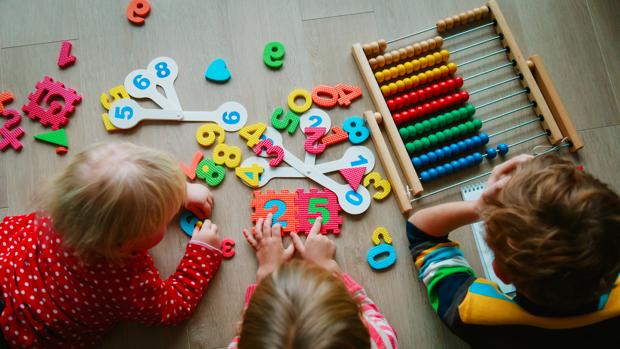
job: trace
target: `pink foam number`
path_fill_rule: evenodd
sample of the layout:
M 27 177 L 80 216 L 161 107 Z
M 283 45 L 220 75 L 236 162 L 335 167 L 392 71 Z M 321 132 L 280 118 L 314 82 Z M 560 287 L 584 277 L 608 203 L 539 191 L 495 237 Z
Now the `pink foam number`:
M 304 143 L 304 149 L 310 154 L 320 154 L 326 149 L 326 145 L 321 143 L 320 140 L 326 133 L 326 127 L 308 127 L 304 129 L 304 133 L 307 137 Z
M 357 191 L 358 188 L 362 180 L 366 170 L 366 167 L 355 167 L 349 168 L 339 169 L 339 171 L 353 190 Z
M 22 149 L 22 144 L 19 140 L 24 134 L 24 130 L 20 127 L 15 128 L 11 129 L 13 127 L 18 125 L 21 121 L 21 116 L 17 110 L 11 109 L 4 109 L 0 114 L 3 118 L 9 118 L 0 129 L 0 150 L 5 151 L 9 145 L 14 149 L 18 151 Z
M 58 66 L 62 68 L 65 68 L 75 63 L 77 58 L 71 54 L 72 47 L 72 43 L 69 41 L 63 41 L 61 45 L 61 47 L 58 59 Z
M 271 167 L 277 167 L 284 159 L 284 151 L 282 147 L 274 145 L 272 141 L 268 139 L 264 139 L 259 142 L 253 149 L 256 155 L 260 155 L 264 150 L 269 156 L 274 155 L 276 156 L 268 162 Z
M 75 90 L 65 87 L 63 83 L 54 81 L 51 77 L 45 75 L 44 79 L 36 84 L 36 90 L 28 96 L 29 104 L 22 106 L 22 110 L 27 114 L 30 119 L 34 120 L 38 119 L 43 126 L 50 126 L 55 130 L 60 129 L 68 123 L 68 117 L 74 112 L 76 104 L 81 102 L 81 97 Z M 40 104 L 44 102 L 47 106 L 47 110 Z M 61 99 L 62 103 L 58 101 Z
M 235 246 L 235 242 L 234 240 L 229 238 L 226 238 L 222 240 L 222 247 L 221 249 L 223 257 L 227 259 L 234 257 L 235 253 L 234 246 Z

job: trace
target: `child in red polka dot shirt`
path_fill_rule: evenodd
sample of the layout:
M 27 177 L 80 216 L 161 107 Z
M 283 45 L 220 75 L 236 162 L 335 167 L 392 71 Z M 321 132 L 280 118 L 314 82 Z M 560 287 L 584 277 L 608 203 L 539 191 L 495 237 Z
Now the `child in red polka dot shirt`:
M 89 346 L 99 341 L 108 330 L 120 321 L 132 321 L 148 324 L 174 325 L 190 317 L 220 265 L 222 258 L 217 226 L 208 220 L 194 234 L 175 273 L 165 280 L 161 279 L 148 250 L 161 241 L 169 223 L 183 205 L 202 219 L 210 215 L 214 199 L 206 187 L 185 182 L 182 172 L 170 157 L 157 151 L 127 143 L 113 143 L 94 146 L 78 154 L 59 177 L 51 183 L 44 196 L 44 213 L 39 212 L 5 218 L 0 225 L 0 347 L 68 348 Z

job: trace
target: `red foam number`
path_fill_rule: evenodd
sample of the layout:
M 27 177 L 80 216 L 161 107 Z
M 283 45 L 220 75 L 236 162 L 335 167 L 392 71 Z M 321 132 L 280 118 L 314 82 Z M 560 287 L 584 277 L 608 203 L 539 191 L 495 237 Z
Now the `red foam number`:
M 228 259 L 234 257 L 235 253 L 234 247 L 235 245 L 235 241 L 229 238 L 226 238 L 222 240 L 222 245 L 221 249 L 223 257 Z
M 0 150 L 4 151 L 10 145 L 13 149 L 17 150 L 21 150 L 22 144 L 19 140 L 24 134 L 24 130 L 20 127 L 12 129 L 11 128 L 18 125 L 21 121 L 21 116 L 18 111 L 13 109 L 9 110 L 7 109 L 0 112 L 0 116 L 5 118 L 9 118 L 0 129 Z
M 334 126 L 331 130 L 331 134 L 326 135 L 322 138 L 321 143 L 326 145 L 327 146 L 336 143 L 342 142 L 349 139 L 347 138 L 349 137 L 348 133 L 339 127 L 338 126 Z
M 304 133 L 307 137 L 304 143 L 304 148 L 308 153 L 313 154 L 320 154 L 325 150 L 326 146 L 325 144 L 319 143 L 319 140 L 325 135 L 326 129 L 325 127 L 308 127 L 304 129 Z
M 259 142 L 253 149 L 256 155 L 260 155 L 261 151 L 266 151 L 268 156 L 275 155 L 275 157 L 268 162 L 271 167 L 276 167 L 283 161 L 284 157 L 284 152 L 282 147 L 273 145 L 272 141 L 268 139 L 264 139 Z
M 68 117 L 74 112 L 76 104 L 81 102 L 81 97 L 75 90 L 65 87 L 63 83 L 54 81 L 51 77 L 46 76 L 44 79 L 36 84 L 36 91 L 28 95 L 29 104 L 22 106 L 22 110 L 33 120 L 38 119 L 43 126 L 51 126 L 55 130 L 60 129 L 68 123 Z M 45 103 L 48 107 L 44 109 L 41 103 Z M 62 100 L 62 104 L 59 100 Z
M 147 17 L 150 12 L 151 8 L 150 3 L 146 0 L 131 0 L 127 8 L 126 13 L 128 20 L 132 23 L 137 25 L 141 25 L 145 23 L 145 17 Z
M 10 91 L 3 91 L 1 92 L 0 93 L 0 111 L 1 113 L 4 109 L 4 105 L 9 103 L 13 101 L 14 96 L 13 95 Z
M 324 85 L 317 85 L 312 91 L 312 99 L 315 104 L 323 108 L 332 108 L 337 104 L 339 96 L 339 92 L 334 88 L 330 86 Z M 329 98 L 320 97 L 325 96 Z
M 196 177 L 196 169 L 203 157 L 203 153 L 200 151 L 196 151 L 193 157 L 192 162 L 190 167 L 187 167 L 184 163 L 180 162 L 179 165 L 182 170 L 185 174 L 190 180 L 194 180 Z
M 338 100 L 339 106 L 346 107 L 350 106 L 351 102 L 358 98 L 362 96 L 362 92 L 361 88 L 355 86 L 344 84 L 337 84 L 335 87 L 338 92 L 339 96 Z
M 57 63 L 59 67 L 64 68 L 71 65 L 75 62 L 77 58 L 71 54 L 72 47 L 72 43 L 69 41 L 63 41 L 61 45 L 61 47 Z

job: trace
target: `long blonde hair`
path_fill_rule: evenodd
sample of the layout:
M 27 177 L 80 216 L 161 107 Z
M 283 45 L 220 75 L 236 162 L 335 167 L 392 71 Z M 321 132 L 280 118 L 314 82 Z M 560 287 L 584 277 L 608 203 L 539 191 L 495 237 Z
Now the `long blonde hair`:
M 245 312 L 240 335 L 239 348 L 263 349 L 325 349 L 370 348 L 370 338 L 368 330 L 361 319 L 359 306 L 348 292 L 344 284 L 338 277 L 322 268 L 308 263 L 295 260 L 283 265 L 259 284 Z
M 104 143 L 94 145 L 77 154 L 63 172 L 48 185 L 43 196 L 43 210 L 51 217 L 54 229 L 62 236 L 63 242 L 82 258 L 99 256 L 111 259 L 119 259 L 125 257 L 119 248 L 128 242 L 147 238 L 151 235 L 161 231 L 181 205 L 185 197 L 185 182 L 183 174 L 173 159 L 166 154 L 156 150 L 127 143 Z

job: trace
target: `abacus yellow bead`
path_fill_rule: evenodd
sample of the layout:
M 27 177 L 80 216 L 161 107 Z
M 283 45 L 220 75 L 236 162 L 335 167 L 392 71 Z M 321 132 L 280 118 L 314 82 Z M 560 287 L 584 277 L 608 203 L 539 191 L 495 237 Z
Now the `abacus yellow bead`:
M 398 69 L 395 67 L 391 67 L 393 68 L 390 68 L 389 73 L 390 71 L 389 75 L 391 80 L 392 79 L 398 77 Z
M 377 56 L 376 58 L 378 65 L 378 67 L 383 67 L 385 64 L 385 59 L 383 55 L 379 55 L 381 56 Z
M 375 69 L 377 66 L 377 60 L 375 58 L 371 58 L 369 61 L 369 63 L 372 69 Z
M 413 57 L 415 53 L 414 48 L 412 45 L 408 45 L 406 48 L 407 56 L 409 58 Z
M 431 82 L 431 81 L 435 80 L 434 72 L 431 70 L 429 70 L 425 72 L 426 78 L 427 78 L 427 82 Z
M 384 53 L 385 63 L 387 65 L 388 65 L 392 63 L 392 55 L 390 53 L 386 53 L 385 55 Z
M 421 57 L 417 60 L 420 62 L 420 68 L 424 68 L 428 65 L 428 61 L 427 61 L 426 57 Z
M 443 63 L 448 61 L 450 56 L 449 51 L 444 49 L 439 52 L 442 58 Z
M 412 83 L 413 88 L 414 87 L 419 85 L 419 78 L 415 75 L 413 76 L 411 76 L 410 79 Z
M 436 48 L 439 49 L 443 46 L 443 42 L 444 42 L 442 37 L 441 36 L 437 36 L 434 38 L 436 42 Z
M 410 78 L 408 77 L 404 79 L 403 78 L 404 85 L 405 83 L 405 88 L 408 89 L 412 88 L 413 86 L 413 84 Z
M 429 48 L 429 45 L 427 41 L 425 40 L 426 41 L 422 41 L 421 44 L 422 53 L 427 52 Z
M 389 84 L 390 90 L 390 94 L 393 94 L 397 92 L 398 88 L 396 84 L 395 83 L 391 83 Z
M 447 66 L 449 70 L 450 74 L 454 74 L 456 72 L 457 68 L 456 64 L 452 62 L 451 62 L 447 64 Z
M 399 54 L 401 60 L 405 59 L 407 56 L 407 52 L 405 48 L 401 48 L 398 50 Z
M 420 72 L 417 76 L 419 80 L 419 84 L 423 84 L 427 81 L 427 77 L 425 73 L 423 71 L 421 74 Z
M 485 5 L 480 7 L 481 13 L 481 18 L 486 18 L 488 15 L 490 11 L 488 7 Z
M 399 64 L 397 67 L 399 76 L 401 76 L 405 74 L 406 73 L 406 69 L 404 65 L 403 64 Z
M 422 49 L 421 50 L 421 45 L 419 43 L 415 43 L 413 46 L 414 50 L 414 55 L 417 56 L 420 54 Z
M 436 28 L 438 32 L 443 32 L 446 28 L 446 22 L 443 20 L 439 20 L 436 24 L 437 28 Z
M 434 55 L 430 54 L 426 56 L 427 66 L 433 66 L 435 63 L 435 59 Z
M 387 47 L 387 43 L 386 40 L 382 39 L 381 38 L 378 42 L 379 48 L 381 52 L 384 52 Z
M 363 46 L 363 50 L 366 56 L 370 56 L 372 52 L 371 51 L 370 45 L 368 44 L 364 44 Z
M 449 17 L 445 19 L 446 24 L 446 28 L 448 29 L 452 29 L 454 26 L 454 19 L 453 21 L 452 17 Z
M 407 74 L 409 74 L 413 72 L 413 66 L 412 62 L 406 62 L 404 65 L 405 69 Z
M 377 42 L 375 41 L 371 43 L 371 47 L 372 53 L 374 55 L 381 53 L 379 51 L 379 46 Z
M 476 20 L 477 20 L 481 19 L 482 11 L 480 8 L 477 8 L 473 10 L 474 18 Z
M 390 89 L 389 88 L 387 85 L 384 85 L 382 86 L 381 87 L 382 94 L 385 96 L 388 96 L 389 94 Z
M 439 68 L 435 68 L 432 70 L 435 75 L 437 78 L 442 76 L 441 70 Z
M 438 64 L 442 62 L 443 60 L 442 56 L 440 52 L 434 52 L 433 55 L 435 62 L 435 64 Z
M 443 65 L 439 68 L 441 72 L 441 76 L 447 76 L 449 74 L 449 70 L 447 66 L 445 65 Z
M 417 59 L 411 61 L 413 67 L 413 71 L 415 71 L 419 70 L 421 65 L 419 60 Z
M 384 75 L 382 71 L 378 72 L 376 72 L 375 75 L 376 80 L 380 83 L 383 81 L 384 81 Z
M 397 82 L 396 80 L 396 84 L 397 86 L 398 92 L 403 91 L 405 89 L 405 85 L 403 81 L 402 80 L 398 80 Z

